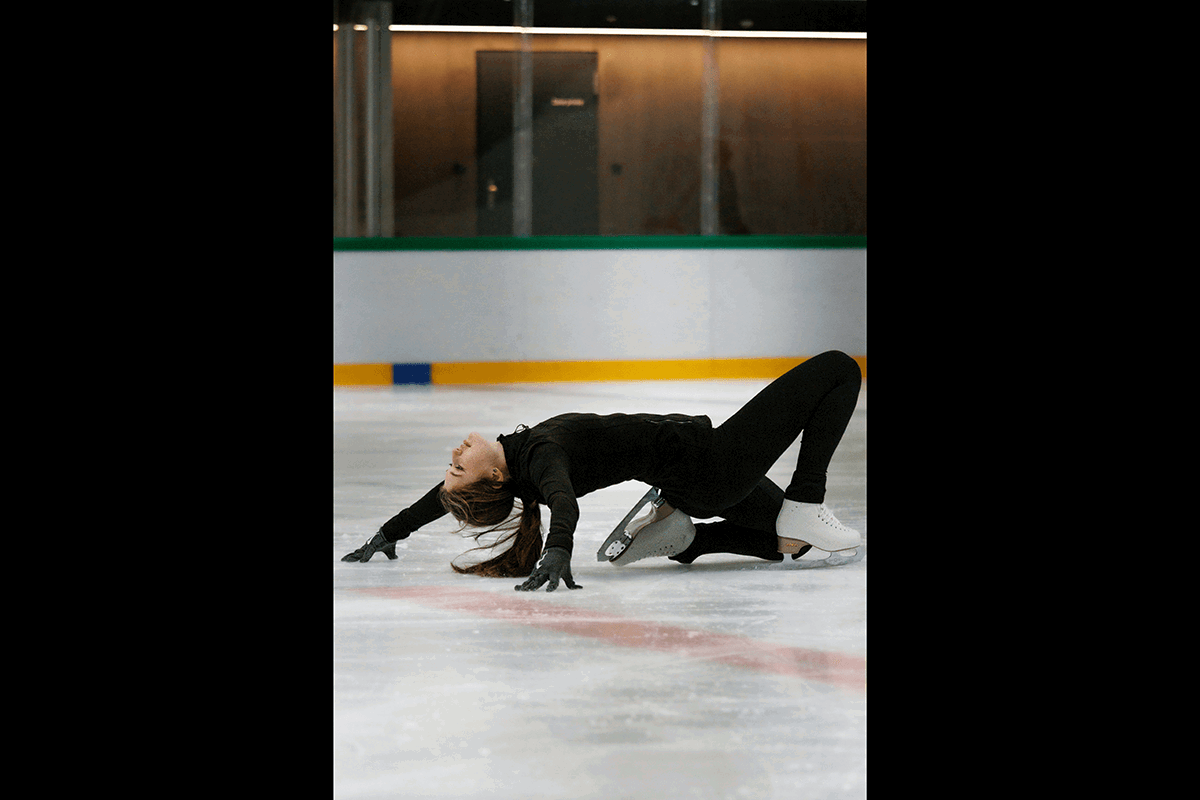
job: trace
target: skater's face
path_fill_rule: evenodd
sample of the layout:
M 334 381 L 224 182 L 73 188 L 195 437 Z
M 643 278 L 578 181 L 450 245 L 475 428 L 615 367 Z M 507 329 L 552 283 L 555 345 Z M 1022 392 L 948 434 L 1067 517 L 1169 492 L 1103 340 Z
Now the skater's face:
M 451 462 L 445 476 L 445 487 L 452 490 L 472 483 L 485 477 L 496 477 L 493 473 L 496 463 L 493 447 L 479 434 L 472 431 L 460 445 L 451 451 Z

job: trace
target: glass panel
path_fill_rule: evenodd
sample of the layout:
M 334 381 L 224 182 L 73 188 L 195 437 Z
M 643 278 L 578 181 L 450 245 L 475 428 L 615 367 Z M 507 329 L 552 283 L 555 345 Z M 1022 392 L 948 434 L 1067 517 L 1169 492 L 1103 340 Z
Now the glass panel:
M 866 235 L 866 40 L 830 39 L 719 38 L 717 42 L 717 61 L 720 77 L 719 185 L 721 233 Z
M 702 60 L 703 44 L 699 38 L 663 36 L 578 35 L 570 36 L 539 35 L 532 38 L 534 53 L 589 52 L 597 54 L 596 94 L 598 138 L 595 169 L 598 195 L 598 231 L 601 235 L 700 234 Z
M 362 15 L 335 24 L 333 69 L 334 87 L 334 236 L 390 236 L 392 190 L 390 185 L 391 163 L 390 125 L 384 124 L 390 114 L 390 93 L 387 88 L 389 76 L 387 45 L 390 35 L 387 31 L 389 3 L 376 2 L 358 4 L 354 10 Z
M 550 27 L 695 31 L 704 27 L 705 8 L 717 8 L 715 27 L 729 36 L 535 33 L 394 30 L 368 45 L 368 35 L 345 24 L 334 35 L 334 236 L 458 237 L 532 235 L 866 234 L 866 40 L 743 37 L 736 33 L 781 30 L 865 30 L 865 0 L 788 3 L 795 14 L 777 20 L 780 3 L 749 0 L 650 2 L 643 0 L 580 0 L 570 3 L 481 0 L 458 3 L 346 3 L 357 15 L 386 6 L 395 25 L 489 25 L 512 29 L 516 9 L 533 10 L 534 30 Z
M 396 32 L 392 34 L 392 84 L 395 208 L 395 236 L 477 236 L 478 212 L 477 187 L 481 179 L 494 178 L 497 189 L 491 193 L 492 211 L 507 198 L 507 210 L 511 213 L 512 182 L 511 167 L 508 175 L 480 175 L 478 167 L 477 138 L 477 52 L 519 52 L 518 35 L 489 33 Z M 489 151 L 512 146 L 512 110 L 510 106 L 484 120 L 485 128 L 508 132 L 500 140 L 483 143 Z M 489 96 L 495 87 L 485 82 L 484 93 Z M 511 94 L 512 80 L 506 82 Z
M 532 234 L 700 234 L 700 126 L 703 43 L 696 37 L 538 34 L 530 37 L 533 84 L 532 183 Z M 397 32 L 392 34 L 392 86 L 396 236 L 512 235 L 513 184 L 511 147 L 513 92 L 520 43 L 517 35 L 481 33 Z M 567 215 L 561 193 L 578 188 L 582 208 Z

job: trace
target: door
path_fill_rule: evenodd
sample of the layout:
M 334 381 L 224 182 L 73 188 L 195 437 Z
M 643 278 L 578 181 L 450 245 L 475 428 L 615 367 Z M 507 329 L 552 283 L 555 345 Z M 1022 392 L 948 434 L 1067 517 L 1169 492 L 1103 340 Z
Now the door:
M 597 53 L 532 53 L 532 133 L 531 137 L 532 235 L 596 235 L 599 231 L 597 164 L 598 142 L 596 78 L 598 63 Z M 518 52 L 477 52 L 477 235 L 513 235 L 513 112 Z

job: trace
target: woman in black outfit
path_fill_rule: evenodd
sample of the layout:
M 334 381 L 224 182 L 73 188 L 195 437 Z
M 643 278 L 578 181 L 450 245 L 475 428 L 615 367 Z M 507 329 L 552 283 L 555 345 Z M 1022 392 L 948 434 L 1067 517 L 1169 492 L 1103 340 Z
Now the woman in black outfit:
M 862 378 L 857 363 L 843 352 L 830 351 L 806 360 L 770 384 L 723 424 L 714 429 L 708 416 L 564 414 L 489 442 L 474 432 L 457 448 L 443 482 L 388 522 L 365 544 L 342 561 L 368 561 L 376 551 L 396 559 L 394 543 L 449 512 L 463 524 L 494 531 L 507 532 L 491 548 L 511 542 L 511 546 L 491 560 L 455 571 L 500 577 L 528 577 L 518 590 L 556 589 L 560 580 L 577 589 L 569 566 L 578 514 L 577 498 L 599 489 L 633 479 L 657 487 L 665 503 L 627 527 L 627 548 L 610 559 L 619 565 L 657 554 L 685 564 L 707 553 L 730 553 L 780 561 L 785 553 L 801 554 L 811 546 L 832 552 L 858 546 L 859 533 L 840 524 L 823 505 L 827 469 L 856 405 Z M 764 475 L 803 432 L 803 440 L 790 484 L 783 490 Z M 550 507 L 551 521 L 543 550 L 539 503 Z M 721 521 L 693 526 L 692 519 L 719 517 Z

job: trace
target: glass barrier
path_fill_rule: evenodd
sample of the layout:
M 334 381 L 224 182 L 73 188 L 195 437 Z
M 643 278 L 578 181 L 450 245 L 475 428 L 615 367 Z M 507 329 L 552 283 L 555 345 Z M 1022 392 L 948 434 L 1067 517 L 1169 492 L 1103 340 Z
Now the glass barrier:
M 720 38 L 716 45 L 720 85 L 719 136 L 719 209 L 722 233 L 833 235 L 866 236 L 866 41 L 829 39 Z
M 866 235 L 866 33 L 854 38 L 803 38 L 756 31 L 764 4 L 709 0 L 665 5 L 640 3 L 535 4 L 516 0 L 534 27 L 498 24 L 497 3 L 357 3 L 354 7 L 362 22 L 334 25 L 334 237 L 653 236 L 739 234 Z M 448 12 L 417 14 L 417 7 L 449 6 L 457 16 L 447 24 Z M 803 6 L 864 6 L 866 2 L 799 3 Z

